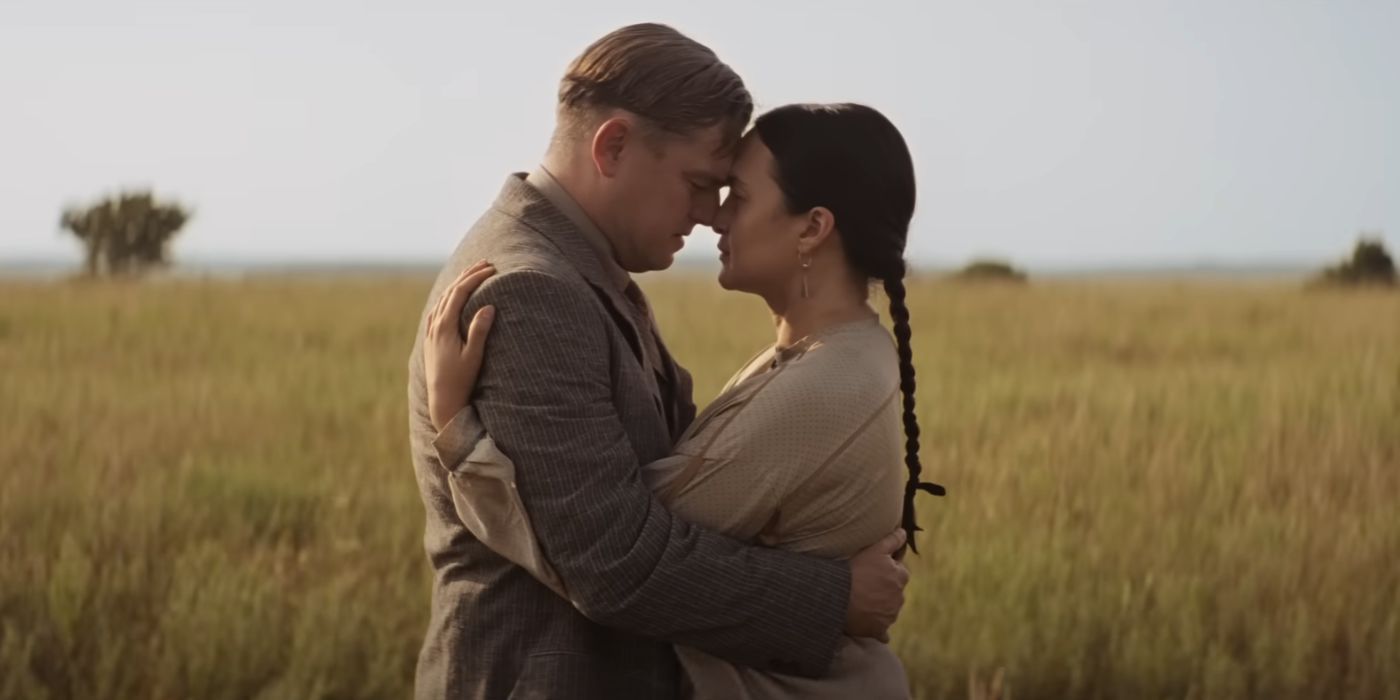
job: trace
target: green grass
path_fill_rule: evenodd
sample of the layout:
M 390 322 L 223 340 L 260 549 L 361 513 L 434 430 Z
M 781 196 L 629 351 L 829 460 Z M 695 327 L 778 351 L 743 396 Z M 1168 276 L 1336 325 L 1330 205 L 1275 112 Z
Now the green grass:
M 926 473 L 950 488 L 947 499 L 921 499 L 923 556 L 911 559 L 916 580 L 893 639 L 920 697 L 965 697 L 969 676 L 1004 668 L 1014 698 L 1400 697 L 1400 294 L 1305 292 L 1287 284 L 1040 283 L 1021 288 L 919 282 L 910 288 Z M 428 610 L 429 570 L 421 546 L 422 517 L 405 443 L 405 360 L 429 280 L 325 278 L 130 284 L 0 283 L 0 697 L 323 698 L 407 696 Z M 770 336 L 770 323 L 755 299 L 717 292 L 705 279 L 647 280 L 658 316 L 676 355 L 693 370 L 702 403 Z

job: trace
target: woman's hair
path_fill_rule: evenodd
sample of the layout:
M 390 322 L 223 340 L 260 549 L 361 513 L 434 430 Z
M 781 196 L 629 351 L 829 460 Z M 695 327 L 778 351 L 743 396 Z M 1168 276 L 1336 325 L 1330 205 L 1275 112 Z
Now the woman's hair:
M 919 430 L 915 412 L 915 373 L 912 361 L 911 335 L 904 282 L 907 267 L 903 256 L 916 198 L 914 169 L 907 146 L 897 128 L 876 109 L 857 104 L 810 105 L 801 104 L 779 107 L 757 118 L 754 131 L 774 156 L 774 175 L 790 212 L 797 215 L 819 206 L 831 210 L 846 258 L 857 271 L 882 283 L 889 300 L 897 346 L 903 406 L 906 464 L 909 475 L 904 495 L 902 524 L 909 536 L 909 547 L 917 553 L 913 534 L 920 529 L 915 521 L 914 498 L 919 490 L 943 496 L 943 486 L 920 481 Z

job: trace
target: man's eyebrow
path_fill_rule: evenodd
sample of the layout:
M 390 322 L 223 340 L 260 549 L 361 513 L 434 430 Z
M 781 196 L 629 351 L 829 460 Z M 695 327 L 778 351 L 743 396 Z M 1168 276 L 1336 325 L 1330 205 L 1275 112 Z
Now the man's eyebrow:
M 694 180 L 708 187 L 713 187 L 717 188 L 725 185 L 725 180 L 703 171 L 693 171 L 687 174 Z

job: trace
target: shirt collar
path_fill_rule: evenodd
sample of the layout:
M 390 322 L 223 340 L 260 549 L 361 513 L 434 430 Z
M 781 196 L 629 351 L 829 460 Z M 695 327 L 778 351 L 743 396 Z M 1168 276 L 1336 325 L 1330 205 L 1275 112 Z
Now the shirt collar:
M 585 213 L 575 200 L 545 167 L 540 166 L 527 176 L 526 182 L 537 190 L 576 227 L 597 255 L 607 277 L 615 286 L 618 291 L 623 292 L 632 281 L 627 271 L 618 264 L 611 244 L 604 233 Z

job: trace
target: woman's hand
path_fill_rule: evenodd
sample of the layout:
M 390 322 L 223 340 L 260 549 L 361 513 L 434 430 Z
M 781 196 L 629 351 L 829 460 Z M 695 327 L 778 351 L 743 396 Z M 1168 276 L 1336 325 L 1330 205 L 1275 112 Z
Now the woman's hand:
M 483 362 L 486 340 L 494 318 L 495 307 L 486 306 L 478 310 L 470 322 L 464 343 L 460 327 L 461 313 L 470 295 L 487 279 L 495 273 L 495 268 L 485 261 L 479 261 L 462 272 L 444 292 L 427 318 L 424 357 L 430 418 L 435 429 L 440 432 L 468 403 L 475 386 Z

